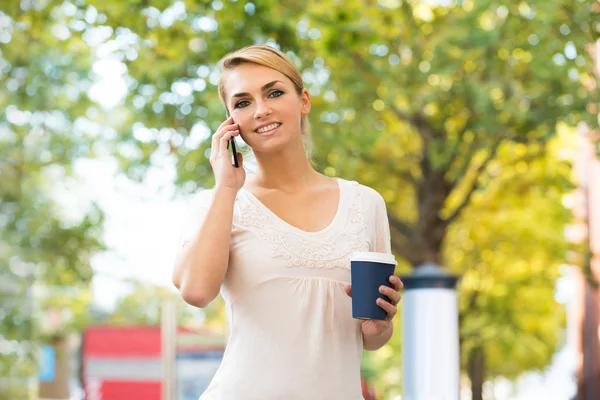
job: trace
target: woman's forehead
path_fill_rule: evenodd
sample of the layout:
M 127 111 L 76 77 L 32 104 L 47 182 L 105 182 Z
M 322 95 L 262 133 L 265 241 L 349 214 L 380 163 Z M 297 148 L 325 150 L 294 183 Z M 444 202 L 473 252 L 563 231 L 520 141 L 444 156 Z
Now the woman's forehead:
M 273 69 L 264 66 L 253 64 L 243 64 L 235 68 L 226 72 L 224 83 L 225 91 L 229 98 L 236 93 L 248 92 L 246 93 L 260 92 L 264 86 L 274 81 L 280 81 L 287 86 L 293 84 L 285 75 Z

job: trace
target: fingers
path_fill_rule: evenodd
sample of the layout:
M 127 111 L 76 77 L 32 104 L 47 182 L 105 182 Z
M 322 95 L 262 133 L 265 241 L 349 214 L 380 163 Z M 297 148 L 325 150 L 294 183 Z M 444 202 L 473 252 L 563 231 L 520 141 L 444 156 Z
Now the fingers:
M 239 135 L 239 125 L 231 122 L 234 121 L 230 118 L 225 121 L 213 135 L 211 143 L 211 159 L 215 159 L 222 151 L 227 151 L 227 142 L 230 137 Z
M 236 136 L 239 135 L 239 130 L 235 129 L 236 130 L 229 130 L 224 133 L 219 140 L 219 151 L 228 151 L 228 141 L 232 136 Z
M 217 129 L 216 131 L 218 131 L 224 128 L 225 126 L 234 124 L 233 116 L 232 118 L 231 116 L 229 117 L 221 123 L 221 124 Z
M 389 282 L 392 283 L 393 286 L 396 291 L 399 291 L 403 289 L 404 287 L 404 285 L 400 278 L 394 275 L 391 275 L 389 279 Z
M 381 298 L 377 298 L 377 303 L 387 314 L 386 321 L 393 319 L 397 312 L 397 307 L 393 305 Z
M 379 293 L 383 294 L 389 298 L 391 304 L 395 306 L 400 302 L 401 297 L 400 293 L 393 289 L 384 285 L 381 285 L 379 289 Z
M 228 130 L 232 129 L 233 127 L 233 121 L 231 117 L 230 117 L 221 124 L 212 136 L 212 142 L 211 144 L 213 149 L 216 149 L 217 147 L 216 145 L 221 136 Z
M 230 124 L 215 133 L 216 138 L 218 141 L 218 147 L 220 151 L 227 150 L 227 143 L 229 139 L 233 136 L 237 136 L 239 133 L 239 124 Z
M 344 290 L 349 297 L 352 297 L 352 286 L 349 284 L 348 284 L 344 286 Z
M 392 320 L 397 313 L 397 305 L 401 299 L 401 295 L 399 292 L 404 286 L 401 280 L 396 276 L 392 275 L 389 279 L 390 282 L 393 286 L 393 288 L 383 285 L 380 286 L 379 291 L 382 294 L 388 297 L 389 302 L 381 298 L 377 298 L 377 303 L 381 308 L 385 310 L 387 314 L 386 321 Z

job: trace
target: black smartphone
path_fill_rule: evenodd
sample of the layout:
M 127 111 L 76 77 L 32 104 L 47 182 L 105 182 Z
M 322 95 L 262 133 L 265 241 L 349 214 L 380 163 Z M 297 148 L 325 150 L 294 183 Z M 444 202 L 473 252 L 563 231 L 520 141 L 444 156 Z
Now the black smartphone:
M 228 148 L 230 152 L 230 157 L 232 164 L 235 168 L 239 168 L 239 164 L 237 154 L 237 148 L 235 140 L 236 139 L 232 136 L 228 141 Z M 229 113 L 227 110 L 226 113 L 227 119 L 229 119 Z

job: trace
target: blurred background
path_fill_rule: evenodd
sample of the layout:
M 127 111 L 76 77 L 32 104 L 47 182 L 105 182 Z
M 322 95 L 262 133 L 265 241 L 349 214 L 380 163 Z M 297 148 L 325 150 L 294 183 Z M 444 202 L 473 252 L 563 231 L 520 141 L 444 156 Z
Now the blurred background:
M 225 117 L 218 98 L 216 62 L 225 54 L 247 44 L 265 43 L 285 51 L 301 70 L 313 100 L 311 118 L 315 165 L 323 174 L 357 180 L 378 190 L 386 200 L 391 225 L 393 250 L 401 262 L 396 273 L 405 274 L 426 261 L 434 261 L 462 277 L 458 286 L 462 399 L 600 399 L 599 297 L 596 280 L 600 277 L 600 180 L 598 118 L 598 66 L 600 62 L 600 2 L 596 0 L 321 0 L 317 2 L 217 0 L 1 0 L 0 11 L 0 399 L 66 398 L 109 399 L 158 399 L 165 374 L 160 342 L 165 340 L 165 319 L 178 323 L 175 379 L 181 400 L 196 399 L 216 368 L 227 334 L 222 300 L 201 311 L 181 302 L 169 278 L 190 194 L 214 184 L 208 159 L 211 134 Z M 402 399 L 401 337 L 399 328 L 390 343 L 378 351 L 365 353 L 362 372 L 365 399 Z

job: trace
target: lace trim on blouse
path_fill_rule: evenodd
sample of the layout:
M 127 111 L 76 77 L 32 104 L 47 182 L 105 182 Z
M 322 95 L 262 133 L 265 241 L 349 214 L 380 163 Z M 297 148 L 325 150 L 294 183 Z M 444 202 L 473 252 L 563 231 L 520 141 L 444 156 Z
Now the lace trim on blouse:
M 336 267 L 350 269 L 349 258 L 350 254 L 356 251 L 364 251 L 369 249 L 370 245 L 367 239 L 365 215 L 360 206 L 361 191 L 357 182 L 351 182 L 350 206 L 348 208 L 346 218 L 342 218 L 341 221 L 334 219 L 335 225 L 322 234 L 308 235 L 303 235 L 302 231 L 291 229 L 292 227 L 282 227 L 283 221 L 274 215 L 269 215 L 266 211 L 266 207 L 261 208 L 255 201 L 249 202 L 242 207 L 240 214 L 240 223 L 254 233 L 271 248 L 271 255 L 275 258 L 284 259 L 286 267 L 332 268 Z M 340 208 L 344 203 L 340 201 Z

